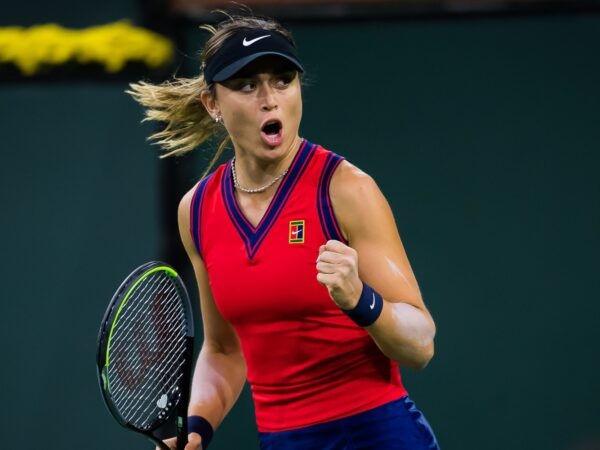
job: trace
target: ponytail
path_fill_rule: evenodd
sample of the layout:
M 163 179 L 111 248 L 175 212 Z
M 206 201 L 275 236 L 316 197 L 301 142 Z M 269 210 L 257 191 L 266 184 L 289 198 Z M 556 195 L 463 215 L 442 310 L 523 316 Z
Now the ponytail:
M 144 82 L 130 84 L 130 90 L 126 91 L 139 103 L 146 108 L 144 121 L 154 120 L 167 123 L 164 129 L 151 135 L 148 139 L 155 140 L 155 144 L 160 145 L 165 153 L 160 157 L 165 157 L 184 154 L 192 150 L 216 133 L 219 127 L 208 113 L 200 101 L 200 92 L 208 88 L 202 76 L 195 78 L 180 78 L 157 85 Z

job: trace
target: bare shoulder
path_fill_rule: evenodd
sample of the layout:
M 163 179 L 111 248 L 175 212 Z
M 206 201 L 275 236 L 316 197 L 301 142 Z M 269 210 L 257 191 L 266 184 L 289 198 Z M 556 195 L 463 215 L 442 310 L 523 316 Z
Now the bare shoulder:
M 332 178 L 330 189 L 330 195 L 336 216 L 340 215 L 342 219 L 348 214 L 354 221 L 361 216 L 366 217 L 383 209 L 387 212 L 389 208 L 387 201 L 373 178 L 362 170 L 347 161 L 343 161 L 337 169 Z
M 397 236 L 396 224 L 389 203 L 372 177 L 357 167 L 344 160 L 333 175 L 330 187 L 330 197 L 335 215 L 342 232 L 348 241 L 356 243 L 357 239 L 367 236 L 382 235 Z
M 367 200 L 373 196 L 381 195 L 380 191 L 374 179 L 369 175 L 354 165 L 345 160 L 342 161 L 333 175 L 330 188 L 330 194 L 334 203 L 359 203 L 362 201 Z
M 191 206 L 198 184 L 197 182 L 180 200 L 178 208 L 178 222 L 180 238 L 189 257 L 193 265 L 198 256 L 190 231 L 191 229 L 190 224 Z
M 178 210 L 178 218 L 180 225 L 189 225 L 189 221 L 191 204 L 199 182 L 198 182 L 182 197 L 179 203 Z

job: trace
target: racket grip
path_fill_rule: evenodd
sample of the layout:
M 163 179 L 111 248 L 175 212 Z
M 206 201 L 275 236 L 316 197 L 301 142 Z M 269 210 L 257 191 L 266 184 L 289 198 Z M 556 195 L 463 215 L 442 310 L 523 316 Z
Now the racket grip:
M 186 337 L 186 352 L 185 365 L 183 370 L 186 375 L 184 378 L 182 396 L 179 402 L 177 412 L 177 441 L 176 450 L 183 450 L 188 442 L 188 407 L 190 396 L 190 390 L 191 388 L 190 381 L 192 369 L 194 339 L 192 335 Z
M 177 444 L 176 449 L 179 450 L 184 450 L 184 449 L 188 442 L 188 433 L 187 416 L 177 416 Z

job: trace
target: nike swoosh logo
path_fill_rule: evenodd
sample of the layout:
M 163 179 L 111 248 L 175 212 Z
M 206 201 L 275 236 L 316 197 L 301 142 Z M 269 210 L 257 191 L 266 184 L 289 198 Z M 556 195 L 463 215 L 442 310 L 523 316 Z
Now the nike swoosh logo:
M 372 294 L 372 298 L 373 300 L 371 304 L 369 306 L 370 309 L 373 310 L 375 306 L 376 301 L 375 296 L 376 295 Z
M 248 41 L 245 37 L 243 41 L 243 46 L 247 47 L 262 39 L 269 37 L 271 36 L 269 35 L 265 35 L 249 40 Z

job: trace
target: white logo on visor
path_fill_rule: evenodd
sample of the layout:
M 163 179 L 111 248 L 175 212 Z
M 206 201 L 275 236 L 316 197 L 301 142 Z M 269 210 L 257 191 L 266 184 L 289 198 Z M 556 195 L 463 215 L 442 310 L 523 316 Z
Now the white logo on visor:
M 245 37 L 243 41 L 243 46 L 247 47 L 262 39 L 269 37 L 271 36 L 269 35 L 265 35 L 249 40 L 248 41 Z

